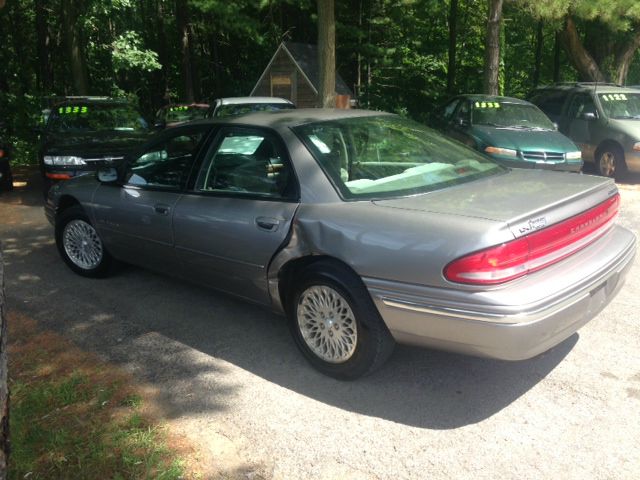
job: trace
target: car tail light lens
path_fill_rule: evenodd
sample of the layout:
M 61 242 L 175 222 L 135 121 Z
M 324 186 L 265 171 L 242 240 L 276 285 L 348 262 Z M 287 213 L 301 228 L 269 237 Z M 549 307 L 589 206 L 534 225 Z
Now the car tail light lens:
M 5 154 L 5 151 L 2 149 L 0 149 L 0 158 L 3 158 Z
M 455 260 L 445 267 L 444 275 L 447 280 L 460 283 L 488 285 L 506 282 L 543 268 L 561 260 L 581 249 L 601 236 L 613 225 L 618 213 L 620 201 L 619 193 L 595 207 L 571 218 L 509 242 L 483 250 Z

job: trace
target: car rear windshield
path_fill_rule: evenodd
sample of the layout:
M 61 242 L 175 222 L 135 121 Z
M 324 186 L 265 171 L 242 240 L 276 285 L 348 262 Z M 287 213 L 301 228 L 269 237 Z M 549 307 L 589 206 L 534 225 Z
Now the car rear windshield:
M 276 111 L 286 109 L 291 109 L 295 108 L 293 105 L 285 103 L 248 103 L 246 104 L 240 104 L 222 105 L 215 111 L 215 117 L 226 117 L 242 115 L 255 112 L 268 111 Z
M 143 131 L 148 128 L 148 124 L 133 107 L 125 104 L 75 104 L 55 107 L 50 114 L 47 128 L 50 132 L 65 133 L 84 133 L 109 130 L 126 131 Z
M 505 169 L 473 150 L 453 141 L 447 139 L 437 132 L 413 121 L 392 115 L 359 117 L 308 124 L 294 128 L 295 133 L 299 136 L 344 198 L 350 199 L 391 197 L 427 192 L 471 181 L 505 171 Z
M 166 121 L 170 123 L 173 122 L 185 122 L 204 118 L 208 108 L 204 106 L 173 106 L 167 108 L 166 117 Z
M 600 93 L 598 96 L 603 109 L 607 117 L 618 119 L 640 119 L 640 93 Z
M 474 101 L 472 104 L 472 124 L 477 125 L 483 125 L 507 128 L 554 130 L 554 125 L 543 112 L 533 105 L 506 102 L 486 101 Z

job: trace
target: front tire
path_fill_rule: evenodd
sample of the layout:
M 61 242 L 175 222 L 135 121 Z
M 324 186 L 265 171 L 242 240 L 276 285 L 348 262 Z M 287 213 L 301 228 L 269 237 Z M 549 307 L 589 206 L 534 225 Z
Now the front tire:
M 296 344 L 308 361 L 319 371 L 329 376 L 343 380 L 352 380 L 374 372 L 385 362 L 393 351 L 394 341 L 378 312 L 361 280 L 353 273 L 341 265 L 331 262 L 319 262 L 310 266 L 301 276 L 289 307 L 290 327 Z
M 78 204 L 63 211 L 56 220 L 55 233 L 57 248 L 64 261 L 75 273 L 87 277 L 99 278 L 107 276 L 111 269 L 113 260 L 104 245 L 101 238 L 82 208 Z
M 626 170 L 626 165 L 624 157 L 624 152 L 617 145 L 608 145 L 603 147 L 597 152 L 596 159 L 596 168 L 599 175 L 610 178 L 620 178 Z

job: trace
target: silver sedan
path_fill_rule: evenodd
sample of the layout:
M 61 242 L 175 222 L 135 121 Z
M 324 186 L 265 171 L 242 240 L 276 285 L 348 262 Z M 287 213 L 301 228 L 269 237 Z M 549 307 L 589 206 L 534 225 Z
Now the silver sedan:
M 611 180 L 585 175 L 509 169 L 414 122 L 393 115 L 376 112 L 314 109 L 251 114 L 240 118 L 194 122 L 162 132 L 117 168 L 105 166 L 94 176 L 81 177 L 58 185 L 50 191 L 45 211 L 54 228 L 59 253 L 72 270 L 87 277 L 106 276 L 117 262 L 126 262 L 198 282 L 286 314 L 297 346 L 313 366 L 326 374 L 347 380 L 373 372 L 390 357 L 395 341 L 499 359 L 516 360 L 534 357 L 570 336 L 605 307 L 621 287 L 636 250 L 635 235 L 615 223 L 620 201 L 616 186 Z

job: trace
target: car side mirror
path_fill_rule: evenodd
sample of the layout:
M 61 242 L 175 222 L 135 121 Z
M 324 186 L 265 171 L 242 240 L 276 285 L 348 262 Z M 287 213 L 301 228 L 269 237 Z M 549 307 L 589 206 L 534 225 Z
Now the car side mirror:
M 100 167 L 97 171 L 97 178 L 99 182 L 106 184 L 115 184 L 118 180 L 118 170 L 114 167 Z
M 581 120 L 582 119 L 588 121 L 592 121 L 596 119 L 596 114 L 592 112 L 585 112 L 580 115 Z
M 557 122 L 553 122 L 554 129 L 557 131 L 559 130 L 559 124 Z
M 455 124 L 459 127 L 467 127 L 469 126 L 469 122 L 467 119 L 463 118 L 457 118 L 455 122 Z

